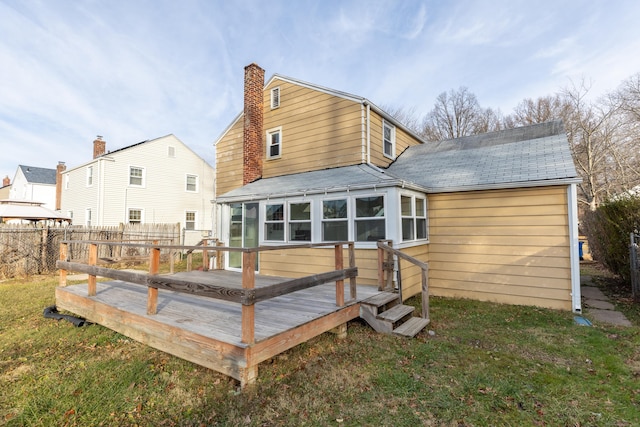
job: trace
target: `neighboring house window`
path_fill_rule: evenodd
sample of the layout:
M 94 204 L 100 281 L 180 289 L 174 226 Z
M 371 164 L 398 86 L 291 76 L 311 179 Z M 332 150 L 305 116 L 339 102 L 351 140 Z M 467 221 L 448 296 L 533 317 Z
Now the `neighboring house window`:
M 270 241 L 284 241 L 284 204 L 266 204 L 265 221 L 265 240 Z
M 65 189 L 69 189 L 69 175 L 65 175 L 64 178 L 64 183 Z
M 128 222 L 131 224 L 141 224 L 142 222 L 142 210 L 140 209 L 129 209 L 128 212 Z
M 168 157 L 173 158 L 175 157 L 175 147 L 173 146 L 168 146 Z
M 192 211 L 187 211 L 185 214 L 185 229 L 188 230 L 195 230 L 196 220 L 196 212 Z
M 270 159 L 279 158 L 281 155 L 282 131 L 280 127 L 273 129 L 267 131 L 267 158 Z
M 87 226 L 91 226 L 92 224 L 92 213 L 91 209 L 86 209 L 85 214 L 85 225 Z
M 140 167 L 136 167 L 132 166 L 130 167 L 129 176 L 129 185 L 134 186 L 143 186 L 144 184 L 144 169 Z
M 342 199 L 338 200 L 327 200 L 323 201 L 322 234 L 322 241 L 344 241 L 348 240 L 348 214 L 347 209 L 348 203 L 347 199 Z
M 289 240 L 294 241 L 311 241 L 311 202 L 305 202 L 301 203 L 289 203 Z
M 391 158 L 395 158 L 395 127 L 391 125 L 384 121 L 383 122 L 383 147 L 384 155 Z
M 271 89 L 271 109 L 274 109 L 279 107 L 280 103 L 280 88 L 278 87 L 274 87 L 276 88 Z
M 355 203 L 355 241 L 375 241 L 386 238 L 385 227 L 386 229 L 385 219 L 384 200 L 384 196 L 372 196 L 356 198 Z
M 186 191 L 189 192 L 197 192 L 198 190 L 198 177 L 195 175 L 187 175 L 186 178 Z
M 423 239 L 427 239 L 426 201 L 424 198 L 408 196 L 401 196 L 402 235 L 402 240 L 405 241 Z
M 93 166 L 89 166 L 86 171 L 86 185 L 88 186 L 92 186 L 93 184 Z
M 68 211 L 68 217 L 71 219 L 69 220 L 73 220 L 73 211 Z

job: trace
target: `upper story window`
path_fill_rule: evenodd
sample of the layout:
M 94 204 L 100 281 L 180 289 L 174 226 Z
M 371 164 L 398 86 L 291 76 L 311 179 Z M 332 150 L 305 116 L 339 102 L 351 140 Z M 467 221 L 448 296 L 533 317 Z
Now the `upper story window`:
M 88 186 L 92 186 L 93 184 L 93 166 L 88 166 L 86 172 L 86 185 Z
M 395 158 L 395 127 L 383 120 L 383 152 L 386 157 Z
M 92 212 L 90 208 L 87 208 L 85 211 L 85 225 L 87 226 L 91 226 L 92 224 Z
M 129 224 L 141 224 L 142 222 L 142 210 L 140 209 L 129 209 L 128 212 L 128 220 Z
M 419 197 L 401 195 L 402 239 L 404 241 L 408 241 L 428 238 L 427 237 L 427 227 L 426 204 L 426 199 Z
M 355 199 L 355 241 L 376 241 L 386 238 L 386 227 L 384 203 L 384 196 L 380 195 L 379 196 L 361 197 Z
M 281 157 L 282 143 L 282 131 L 281 126 L 267 131 L 266 139 L 267 141 L 267 158 L 272 159 Z
M 144 168 L 131 166 L 129 170 L 129 185 L 132 186 L 144 186 Z
M 197 192 L 198 190 L 198 176 L 194 175 L 186 175 L 186 191 L 189 192 Z
M 175 157 L 175 147 L 173 146 L 168 146 L 168 157 L 173 158 Z
M 279 107 L 280 103 L 280 87 L 276 87 L 271 89 L 271 109 L 274 109 Z
M 348 203 L 347 199 L 340 199 L 338 200 L 323 200 L 322 205 L 322 241 L 348 241 Z
M 64 176 L 64 187 L 65 189 L 69 189 L 69 176 L 68 174 Z
M 194 211 L 187 211 L 185 214 L 185 229 L 188 230 L 195 230 L 196 220 L 196 212 Z

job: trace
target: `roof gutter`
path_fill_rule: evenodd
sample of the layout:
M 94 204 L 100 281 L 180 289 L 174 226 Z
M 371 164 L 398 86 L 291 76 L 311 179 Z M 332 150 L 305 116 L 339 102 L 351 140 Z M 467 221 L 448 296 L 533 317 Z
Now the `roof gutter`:
M 443 193 L 462 192 L 488 190 L 512 189 L 519 188 L 527 188 L 547 186 L 566 185 L 577 184 L 582 182 L 582 178 L 562 178 L 560 179 L 540 180 L 532 181 L 500 183 L 480 185 L 435 188 L 433 187 L 429 188 L 428 193 L 432 194 Z

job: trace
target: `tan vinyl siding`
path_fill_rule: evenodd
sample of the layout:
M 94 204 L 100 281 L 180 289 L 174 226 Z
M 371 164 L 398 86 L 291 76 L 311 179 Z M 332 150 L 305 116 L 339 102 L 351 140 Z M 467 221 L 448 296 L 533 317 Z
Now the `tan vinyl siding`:
M 309 249 L 266 251 L 260 253 L 260 274 L 289 277 L 295 278 L 335 270 L 334 248 L 311 248 Z M 377 285 L 377 249 L 356 249 L 355 254 L 358 271 L 357 284 Z M 345 248 L 343 253 L 344 259 L 344 266 L 348 268 L 348 252 Z M 314 260 L 311 264 L 309 260 Z
M 395 155 L 394 159 L 387 157 L 383 154 L 383 146 L 382 125 L 383 121 L 382 117 L 372 110 L 370 113 L 370 139 L 371 163 L 380 167 L 388 167 L 393 161 L 399 155 L 409 146 L 420 144 L 420 142 L 402 129 L 395 127 L 396 142 L 395 149 Z
M 532 305 L 560 309 L 571 309 L 571 281 L 570 248 L 566 186 L 529 189 L 505 190 L 429 195 L 430 245 L 429 249 L 430 289 L 433 295 L 469 298 L 506 303 Z
M 264 91 L 264 131 L 278 127 L 282 129 L 281 158 L 269 160 L 265 158 L 263 165 L 263 178 L 357 164 L 362 162 L 362 115 L 361 104 L 287 82 L 276 80 Z M 280 108 L 270 109 L 270 99 L 271 87 L 280 86 Z M 267 150 L 265 133 L 263 136 L 265 155 Z
M 215 194 L 220 195 L 224 194 L 234 189 L 241 187 L 243 183 L 243 119 L 241 116 L 226 133 L 222 139 L 216 145 L 216 187 Z

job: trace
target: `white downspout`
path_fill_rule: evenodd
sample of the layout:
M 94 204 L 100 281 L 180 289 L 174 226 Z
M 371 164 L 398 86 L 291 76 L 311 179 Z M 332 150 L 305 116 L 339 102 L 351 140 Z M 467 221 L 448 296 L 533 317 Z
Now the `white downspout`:
M 366 134 L 365 115 L 364 104 L 361 104 L 361 163 L 365 163 L 366 161 Z
M 366 155 L 366 160 L 367 164 L 371 164 L 371 147 L 370 142 L 371 144 L 370 123 L 370 106 L 371 105 L 367 104 L 367 108 L 366 133 L 367 144 Z
M 579 243 L 577 205 L 577 188 L 576 184 L 571 184 L 567 187 L 568 201 L 569 230 L 570 246 L 571 280 L 571 291 L 573 312 L 581 313 L 581 293 L 580 284 Z

